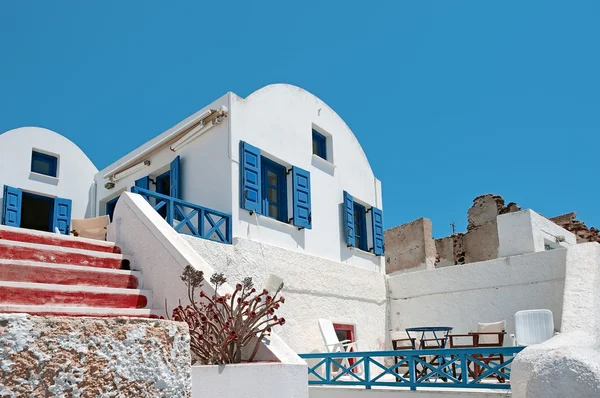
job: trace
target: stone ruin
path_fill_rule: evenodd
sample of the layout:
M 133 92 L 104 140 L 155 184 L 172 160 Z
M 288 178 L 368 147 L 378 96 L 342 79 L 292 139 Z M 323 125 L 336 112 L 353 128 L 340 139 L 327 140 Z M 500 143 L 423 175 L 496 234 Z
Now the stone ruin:
M 498 258 L 498 248 L 499 244 L 496 217 L 499 215 L 518 211 L 522 208 L 513 202 L 506 204 L 502 196 L 491 194 L 485 194 L 475 198 L 471 207 L 468 211 L 468 224 L 466 232 L 459 232 L 443 238 L 433 239 L 432 234 L 432 225 L 429 219 L 423 218 L 386 230 L 384 234 L 386 251 L 386 273 L 390 274 L 399 271 L 411 271 L 471 263 Z M 577 213 L 572 212 L 549 219 L 561 227 L 575 234 L 578 243 L 589 242 L 600 242 L 600 230 L 593 227 L 589 228 L 581 221 L 575 220 Z

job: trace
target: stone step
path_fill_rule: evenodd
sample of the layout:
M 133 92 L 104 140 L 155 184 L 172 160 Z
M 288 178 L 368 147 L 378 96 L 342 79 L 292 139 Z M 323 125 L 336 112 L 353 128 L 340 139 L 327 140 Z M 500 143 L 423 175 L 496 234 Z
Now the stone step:
M 142 276 L 141 272 L 135 271 L 119 270 L 107 268 L 90 267 L 78 265 L 58 264 L 44 263 L 26 260 L 0 259 L 0 281 L 43 283 L 67 285 L 97 286 L 101 287 L 124 288 L 134 289 L 142 286 Z
M 34 305 L 4 304 L 0 303 L 0 313 L 26 313 L 31 315 L 48 316 L 74 316 L 97 317 L 122 317 L 158 318 L 165 316 L 165 311 L 161 309 L 139 309 L 117 308 L 85 307 L 62 306 L 52 305 Z
M 0 240 L 6 240 L 47 245 L 64 247 L 94 251 L 112 253 L 121 253 L 120 249 L 114 243 L 110 242 L 96 240 L 64 235 L 21 228 L 12 227 L 0 225 Z
M 147 308 L 148 304 L 152 302 L 152 294 L 150 290 L 129 289 L 87 286 L 21 282 L 0 281 L 0 304 L 11 304 L 47 306 L 92 307 L 115 308 Z
M 94 251 L 64 247 L 5 240 L 0 240 L 0 259 L 21 260 L 26 260 L 46 263 L 76 265 L 80 265 L 94 267 L 120 269 L 130 269 L 129 261 L 121 254 Z

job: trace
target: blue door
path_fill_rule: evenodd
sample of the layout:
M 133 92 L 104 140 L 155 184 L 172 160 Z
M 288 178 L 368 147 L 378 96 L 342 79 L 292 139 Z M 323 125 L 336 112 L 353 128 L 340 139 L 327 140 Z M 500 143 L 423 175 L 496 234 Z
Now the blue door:
M 54 231 L 57 227 L 60 230 L 61 234 L 68 235 L 70 234 L 71 208 L 72 201 L 68 199 L 56 198 L 54 205 L 54 213 L 52 230 Z
M 181 191 L 180 160 L 180 156 L 178 156 L 170 163 L 170 196 L 174 198 L 181 199 Z
M 20 227 L 21 217 L 22 196 L 22 192 L 20 189 L 11 187 L 5 185 L 3 190 L 2 213 L 1 220 L 3 225 L 18 227 Z

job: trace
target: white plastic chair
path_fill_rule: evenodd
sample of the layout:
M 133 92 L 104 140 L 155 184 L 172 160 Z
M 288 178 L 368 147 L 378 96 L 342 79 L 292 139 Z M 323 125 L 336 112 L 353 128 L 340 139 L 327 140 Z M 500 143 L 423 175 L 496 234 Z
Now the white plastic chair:
M 338 352 L 343 352 L 358 351 L 357 342 L 353 342 L 349 340 L 344 340 L 340 341 L 336 334 L 332 321 L 325 319 L 319 319 L 318 321 L 320 330 L 322 335 L 327 352 L 331 353 Z M 347 369 L 350 369 L 350 358 L 340 358 L 340 364 Z M 362 364 L 358 366 L 353 366 L 353 372 L 356 374 L 362 374 L 363 370 Z
M 554 328 L 553 315 L 551 311 L 546 309 L 538 309 L 534 310 L 527 310 L 515 312 L 515 332 L 517 333 L 511 335 L 513 341 L 513 345 L 527 346 L 541 343 L 553 337 L 555 333 Z

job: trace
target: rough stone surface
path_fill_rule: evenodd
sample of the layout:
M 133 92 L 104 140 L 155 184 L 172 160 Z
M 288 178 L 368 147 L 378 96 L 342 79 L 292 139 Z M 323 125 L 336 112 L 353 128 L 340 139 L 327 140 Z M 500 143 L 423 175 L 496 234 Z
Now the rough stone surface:
M 462 237 L 462 250 L 464 253 L 464 263 L 472 263 L 481 261 L 485 261 L 498 258 L 498 251 L 499 245 L 497 223 L 495 219 L 494 220 L 473 228 L 467 232 Z
M 189 343 L 189 333 L 185 324 L 168 321 L 126 318 L 39 317 L 22 314 L 0 314 L 0 396 L 9 397 L 189 397 L 191 393 L 191 373 Z
M 549 219 L 563 228 L 575 234 L 577 238 L 577 243 L 590 242 L 596 242 L 600 243 L 600 231 L 593 227 L 587 227 L 584 222 L 574 219 L 578 216 L 576 212 L 573 212 L 551 218 Z
M 387 334 L 387 303 L 385 275 L 356 267 L 244 239 L 235 238 L 232 245 L 226 245 L 202 239 L 182 235 L 197 252 L 218 271 L 224 273 L 232 285 L 248 276 L 252 277 L 257 288 L 265 286 L 270 273 L 283 278 L 285 286 L 283 292 L 286 301 L 279 311 L 286 320 L 284 327 L 273 330 L 297 353 L 320 352 L 324 351 L 324 344 L 317 322 L 318 318 L 326 318 L 336 323 L 355 325 L 359 349 L 364 351 L 385 349 Z
M 414 221 L 386 230 L 384 234 L 386 253 L 386 273 L 390 274 L 397 271 L 407 270 L 430 269 L 434 268 L 435 263 L 436 251 L 435 244 L 432 235 L 432 225 L 430 220 L 425 218 L 421 218 Z

